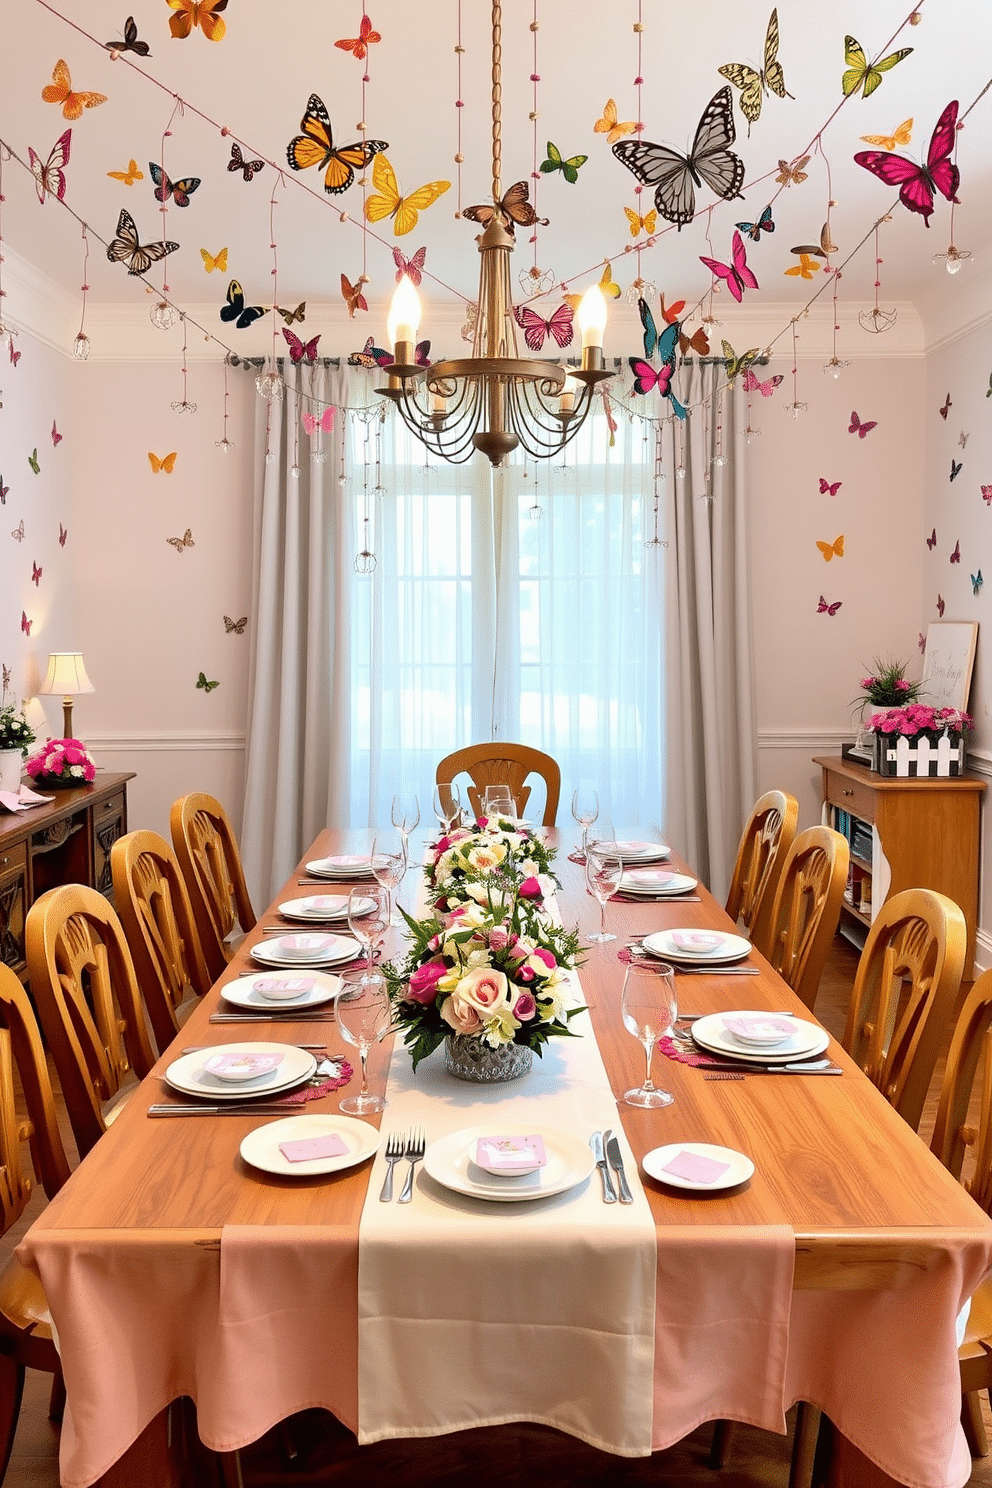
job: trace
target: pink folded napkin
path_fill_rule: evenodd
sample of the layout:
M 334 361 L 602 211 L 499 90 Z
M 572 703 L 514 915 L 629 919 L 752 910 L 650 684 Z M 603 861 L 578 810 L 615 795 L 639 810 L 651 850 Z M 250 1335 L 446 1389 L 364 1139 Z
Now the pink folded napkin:
M 290 1140 L 279 1143 L 279 1149 L 289 1162 L 299 1162 L 342 1155 L 348 1151 L 347 1145 L 338 1133 L 328 1133 L 320 1136 Z
M 286 934 L 277 938 L 274 943 L 281 953 L 298 956 L 327 954 L 340 938 L 330 934 L 308 933 Z
M 653 868 L 643 868 L 639 869 L 627 869 L 624 873 L 624 881 L 630 884 L 649 886 L 655 888 L 663 888 L 675 880 L 676 875 L 670 871 Z
M 287 978 L 289 979 L 261 978 L 257 979 L 253 985 L 255 991 L 263 995 L 271 995 L 302 996 L 312 990 L 314 983 L 313 978 L 299 977 Z
M 207 1059 L 203 1067 L 206 1072 L 223 1077 L 233 1077 L 251 1079 L 270 1072 L 282 1062 L 283 1054 L 229 1051 L 214 1055 Z
M 543 1137 L 536 1135 L 492 1135 L 477 1139 L 475 1161 L 478 1166 L 492 1172 L 510 1175 L 528 1172 L 546 1165 L 547 1158 Z
M 670 934 L 671 942 L 677 949 L 699 953 L 704 953 L 719 949 L 725 942 L 726 938 L 722 933 L 697 930 L 672 930 Z
M 729 1170 L 730 1164 L 712 1159 L 700 1154 L 687 1151 L 681 1151 L 665 1165 L 662 1171 L 670 1173 L 687 1181 L 704 1183 L 713 1182 Z
M 656 842 L 632 841 L 616 841 L 614 845 L 618 854 L 631 856 L 640 855 L 647 849 L 654 850 L 661 854 L 664 850 L 664 845 Z
M 739 1015 L 723 1017 L 723 1027 L 734 1036 L 756 1042 L 780 1042 L 792 1036 L 796 1030 L 795 1022 L 773 1017 L 749 1017 Z
M 343 907 L 347 908 L 347 900 L 339 895 L 320 895 L 308 897 L 303 901 L 308 911 L 338 911 Z
M 325 860 L 325 864 L 337 867 L 346 867 L 363 866 L 368 867 L 371 859 L 366 855 L 358 855 L 352 854 L 331 856 Z

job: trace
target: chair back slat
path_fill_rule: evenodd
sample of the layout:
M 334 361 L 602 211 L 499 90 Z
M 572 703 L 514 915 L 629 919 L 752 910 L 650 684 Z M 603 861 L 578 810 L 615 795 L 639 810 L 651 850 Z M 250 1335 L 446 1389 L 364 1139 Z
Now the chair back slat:
M 826 957 L 838 924 L 849 862 L 849 845 L 843 836 L 827 827 L 813 826 L 796 837 L 784 860 L 769 924 L 768 959 L 807 1006 L 812 1010 Z
M 734 921 L 742 921 L 755 945 L 763 954 L 767 954 L 769 928 L 776 890 L 786 856 L 795 836 L 798 819 L 798 800 L 787 793 L 775 790 L 765 794 L 756 802 L 742 834 L 726 906 L 727 912 Z
M 174 802 L 170 814 L 170 828 L 174 850 L 186 885 L 206 966 L 212 980 L 221 975 L 229 959 L 228 938 L 237 926 L 246 932 L 254 927 L 256 919 L 246 884 L 238 846 L 227 814 L 219 801 L 203 793 L 191 793 Z
M 986 1212 L 992 1214 L 992 970 L 988 970 L 977 979 L 966 998 L 958 1016 L 948 1053 L 930 1148 L 948 1170 L 959 1179 Z M 976 1091 L 979 1097 L 977 1124 L 970 1113 Z M 970 1176 L 963 1178 L 965 1158 L 971 1150 Z
M 551 756 L 525 745 L 496 741 L 486 744 L 478 744 L 453 752 L 440 761 L 436 770 L 436 784 L 453 781 L 460 773 L 467 773 L 473 782 L 468 788 L 469 801 L 476 816 L 482 815 L 482 798 L 487 785 L 504 784 L 509 785 L 519 816 L 524 816 L 531 792 L 524 782 L 532 772 L 543 778 L 546 790 L 546 801 L 542 821 L 544 826 L 553 826 L 556 820 L 560 791 L 561 776 L 558 764 Z

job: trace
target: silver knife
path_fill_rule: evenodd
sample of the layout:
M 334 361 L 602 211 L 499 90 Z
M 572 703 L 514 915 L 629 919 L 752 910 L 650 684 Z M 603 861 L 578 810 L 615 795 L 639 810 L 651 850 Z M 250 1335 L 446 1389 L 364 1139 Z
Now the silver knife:
M 224 1115 L 237 1115 L 244 1116 L 255 1115 L 270 1116 L 299 1114 L 299 1106 L 258 1104 L 252 1105 L 231 1103 L 223 1105 L 188 1105 L 187 1104 L 153 1104 L 148 1107 L 146 1114 L 150 1117 Z
M 601 1132 L 597 1131 L 590 1136 L 590 1145 L 594 1154 L 595 1162 L 600 1172 L 603 1189 L 603 1202 L 607 1204 L 616 1203 L 616 1198 L 603 1148 L 603 1137 Z
M 620 1191 L 620 1202 L 626 1204 L 633 1203 L 633 1197 L 626 1178 L 624 1166 L 618 1139 L 609 1128 L 604 1135 L 605 1146 L 610 1165 L 616 1174 Z

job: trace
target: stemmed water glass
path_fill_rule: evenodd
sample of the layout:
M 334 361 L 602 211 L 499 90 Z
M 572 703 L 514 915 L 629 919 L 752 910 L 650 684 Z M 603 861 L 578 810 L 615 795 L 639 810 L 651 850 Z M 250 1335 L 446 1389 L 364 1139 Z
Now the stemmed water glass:
M 402 881 L 407 870 L 407 839 L 401 832 L 398 842 L 386 847 L 383 837 L 373 838 L 371 852 L 371 864 L 373 874 L 377 882 L 387 890 L 388 898 L 388 923 L 393 924 L 393 893 Z
M 433 810 L 444 835 L 449 833 L 460 816 L 461 806 L 459 787 L 456 782 L 440 782 L 434 787 L 433 798 Z
M 594 790 L 581 787 L 573 792 L 571 811 L 574 820 L 582 829 L 581 853 L 584 860 L 586 854 L 589 827 L 597 821 L 599 812 L 598 793 Z
M 385 977 L 377 972 L 344 978 L 345 990 L 337 999 L 336 1013 L 338 1025 L 345 1040 L 358 1048 L 361 1061 L 362 1083 L 360 1092 L 340 1100 L 340 1110 L 352 1115 L 361 1116 L 382 1111 L 386 1105 L 385 1097 L 371 1094 L 368 1084 L 367 1060 L 370 1050 L 390 1027 L 391 1010 Z
M 594 943 L 603 943 L 615 940 L 616 936 L 605 929 L 605 905 L 617 892 L 623 872 L 623 861 L 617 854 L 615 840 L 611 837 L 597 837 L 587 843 L 585 869 L 587 886 L 600 903 L 601 913 L 600 931 L 588 934 L 587 939 Z
M 399 793 L 393 796 L 391 810 L 391 820 L 393 825 L 402 835 L 406 852 L 407 863 L 409 860 L 409 837 L 421 821 L 418 796 Z
M 348 922 L 352 935 L 364 946 L 366 957 L 366 966 L 363 976 L 372 977 L 374 956 L 384 937 L 389 923 L 389 907 L 390 899 L 388 889 L 377 883 L 354 887 L 350 890 L 348 905 Z
M 627 966 L 621 1001 L 622 1016 L 626 1028 L 644 1047 L 646 1058 L 646 1071 L 643 1086 L 625 1091 L 623 1098 L 627 1104 L 644 1108 L 657 1108 L 671 1104 L 674 1098 L 670 1093 L 655 1086 L 651 1078 L 652 1059 L 657 1040 L 671 1032 L 677 1013 L 677 1000 L 673 966 L 660 962 L 650 964 L 633 961 Z
M 516 807 L 510 787 L 505 784 L 491 784 L 484 789 L 482 800 L 483 814 L 488 817 L 499 817 L 512 820 L 516 820 Z

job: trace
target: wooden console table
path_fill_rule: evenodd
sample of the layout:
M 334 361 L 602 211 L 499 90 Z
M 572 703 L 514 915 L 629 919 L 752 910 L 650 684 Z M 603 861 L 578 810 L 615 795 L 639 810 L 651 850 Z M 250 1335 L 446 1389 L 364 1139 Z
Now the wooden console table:
M 887 777 L 837 757 L 816 757 L 813 762 L 822 768 L 825 820 L 846 835 L 852 846 L 852 864 L 868 882 L 868 910 L 844 899 L 841 926 L 862 927 L 861 938 L 885 899 L 905 889 L 919 887 L 935 890 L 952 899 L 964 912 L 968 931 L 968 978 L 974 959 L 978 909 L 980 810 L 985 781 L 973 775 L 924 779 Z
M 68 882 L 91 886 L 112 900 L 110 853 L 113 843 L 127 831 L 126 784 L 135 773 L 99 773 L 91 785 L 48 792 L 39 787 L 39 793 L 53 795 L 52 803 L 14 814 L 0 811 L 0 963 L 11 967 L 22 980 L 26 980 L 24 936 L 25 917 L 32 903 L 49 889 Z

